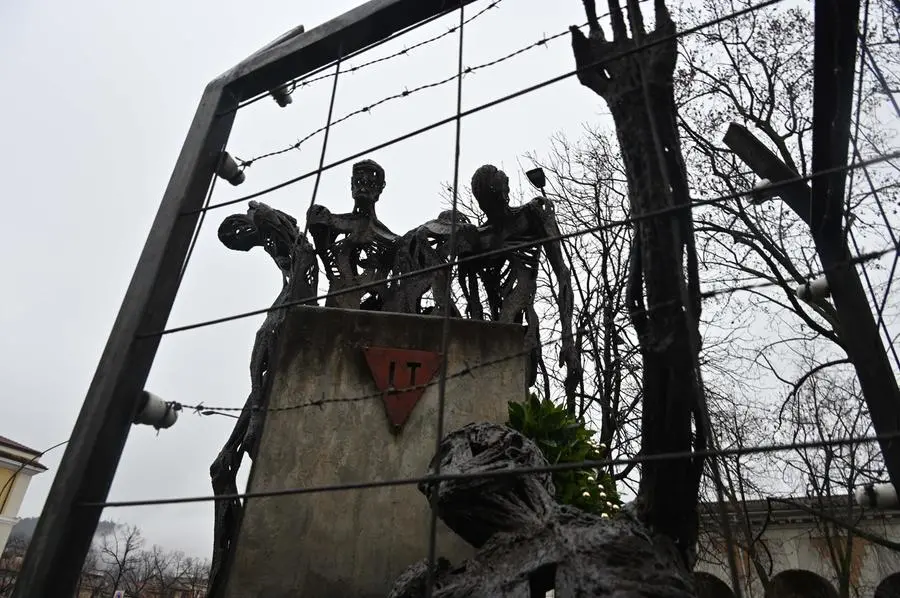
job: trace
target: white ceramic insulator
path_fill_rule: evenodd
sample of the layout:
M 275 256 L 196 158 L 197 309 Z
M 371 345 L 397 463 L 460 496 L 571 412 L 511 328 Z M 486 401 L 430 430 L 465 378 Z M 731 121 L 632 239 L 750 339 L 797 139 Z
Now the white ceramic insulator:
M 895 487 L 890 483 L 883 483 L 879 484 L 869 484 L 856 488 L 853 493 L 855 501 L 861 506 L 869 508 L 896 508 L 900 507 L 900 503 Z
M 778 196 L 778 191 L 769 189 L 772 184 L 771 180 L 763 178 L 757 181 L 753 186 L 751 195 L 753 203 L 760 203 Z
M 277 104 L 281 107 L 285 107 L 293 102 L 291 94 L 288 91 L 287 86 L 281 86 L 270 91 L 271 95 Z
M 822 275 L 803 285 L 798 285 L 795 290 L 796 295 L 803 300 L 819 300 L 828 296 L 830 291 L 826 275 Z
M 245 173 L 240 168 L 235 160 L 228 152 L 224 152 L 224 156 L 217 172 L 218 175 L 226 180 L 231 184 L 235 186 L 239 185 L 245 181 Z
M 169 428 L 177 421 L 178 413 L 171 404 L 159 397 L 147 391 L 142 391 L 146 396 L 146 400 L 142 409 L 135 418 L 134 423 L 154 426 L 156 428 Z

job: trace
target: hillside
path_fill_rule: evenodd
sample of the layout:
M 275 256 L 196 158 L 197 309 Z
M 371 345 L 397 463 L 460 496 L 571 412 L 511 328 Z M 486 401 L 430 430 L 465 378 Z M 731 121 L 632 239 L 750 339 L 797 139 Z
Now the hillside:
M 26 542 L 30 541 L 36 527 L 38 519 L 37 517 L 22 518 L 13 528 L 10 534 L 10 539 L 19 538 L 25 540 Z M 111 521 L 100 521 L 97 528 L 97 534 L 104 534 L 112 532 L 117 524 Z

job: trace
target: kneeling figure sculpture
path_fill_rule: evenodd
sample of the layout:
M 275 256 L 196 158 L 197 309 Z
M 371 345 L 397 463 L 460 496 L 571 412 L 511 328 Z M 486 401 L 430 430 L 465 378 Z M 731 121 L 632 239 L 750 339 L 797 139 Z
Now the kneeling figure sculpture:
M 431 471 L 440 460 L 442 475 L 465 475 L 439 483 L 420 483 L 419 490 L 429 498 L 436 492 L 437 516 L 457 534 L 479 550 L 474 558 L 452 565 L 443 558 L 435 562 L 433 598 L 472 598 L 540 596 L 553 589 L 560 596 L 686 598 L 695 596 L 691 575 L 671 539 L 653 533 L 627 508 L 608 520 L 556 502 L 549 472 L 512 475 L 510 470 L 544 467 L 548 464 L 537 445 L 509 427 L 476 422 L 446 436 L 431 464 Z M 428 565 L 424 559 L 408 568 L 397 580 L 389 598 L 422 598 L 427 595 Z

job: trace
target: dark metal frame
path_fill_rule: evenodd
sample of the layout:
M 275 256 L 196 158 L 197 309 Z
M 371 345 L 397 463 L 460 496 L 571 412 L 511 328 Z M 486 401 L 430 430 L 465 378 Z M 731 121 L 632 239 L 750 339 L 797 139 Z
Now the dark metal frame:
M 103 509 L 83 507 L 84 503 L 99 503 L 106 499 L 161 338 L 155 332 L 164 329 L 178 290 L 181 270 L 222 150 L 227 142 L 240 103 L 375 44 L 399 32 L 459 8 L 473 0 L 372 0 L 306 33 L 299 26 L 257 52 L 206 87 L 140 257 L 46 501 L 13 594 L 14 598 L 71 596 L 75 592 L 83 562 Z
M 842 224 L 847 158 L 851 135 L 854 72 L 860 0 L 817 0 L 815 6 L 814 85 L 812 155 L 812 172 L 837 171 L 813 178 L 811 185 L 796 183 L 785 186 L 779 192 L 780 199 L 808 225 L 829 284 L 829 288 L 841 328 L 840 336 L 847 354 L 854 365 L 876 434 L 887 437 L 900 431 L 900 391 L 861 281 L 854 265 Z M 799 178 L 799 174 L 783 162 L 743 126 L 732 122 L 724 139 L 725 144 L 759 176 L 776 183 Z M 889 478 L 896 488 L 900 488 L 900 441 L 882 440 L 880 444 Z

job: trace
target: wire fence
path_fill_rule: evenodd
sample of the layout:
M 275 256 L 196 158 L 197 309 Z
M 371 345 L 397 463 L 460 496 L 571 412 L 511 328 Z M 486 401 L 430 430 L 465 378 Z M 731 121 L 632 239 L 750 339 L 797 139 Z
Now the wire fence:
M 464 118 L 521 97 L 602 64 L 619 61 L 714 26 L 778 4 L 781 0 L 769 0 L 740 9 L 675 33 L 634 40 L 632 47 L 612 54 L 599 61 L 550 78 L 466 110 L 461 109 L 465 76 L 483 71 L 569 35 L 569 30 L 543 37 L 492 60 L 465 68 L 461 54 L 467 25 L 501 4 L 502 0 L 495 0 L 468 17 L 460 6 L 458 26 L 397 51 L 341 70 L 349 56 L 323 68 L 335 68 L 333 73 L 316 72 L 284 84 L 294 94 L 317 82 L 334 79 L 327 122 L 292 144 L 238 162 L 241 168 L 296 150 L 324 132 L 320 165 L 314 170 L 232 200 L 213 203 L 214 186 L 210 187 L 181 275 L 185 273 L 208 211 L 253 200 L 361 157 L 412 138 L 446 124 L 456 124 L 452 213 L 457 214 L 459 197 L 460 123 Z M 424 484 L 436 484 L 445 481 L 619 467 L 706 457 L 714 466 L 720 459 L 787 451 L 890 442 L 900 439 L 900 433 L 833 438 L 808 442 L 775 443 L 766 445 L 671 452 L 531 467 L 502 469 L 474 474 L 447 474 L 437 470 L 427 475 L 400 479 L 374 480 L 238 493 L 125 501 L 103 501 L 82 503 L 86 509 L 240 500 Z M 621 227 L 629 227 L 656 218 L 676 219 L 700 206 L 715 206 L 752 196 L 757 190 L 744 190 L 629 216 L 613 221 L 497 248 L 475 255 L 458 257 L 453 252 L 448 262 L 386 277 L 375 281 L 246 312 L 170 328 L 142 332 L 138 338 L 156 338 L 303 305 L 316 304 L 344 294 L 368 290 L 473 263 Z M 387 103 L 403 100 L 426 90 L 438 88 L 457 83 L 457 104 L 455 114 L 328 164 L 324 163 L 330 129 Z M 456 72 L 432 82 L 415 86 L 377 100 L 335 119 L 332 114 L 338 78 L 403 56 L 452 35 L 458 38 L 459 59 Z M 885 201 L 880 198 L 872 180 L 867 182 L 890 231 L 891 246 L 865 253 L 855 237 L 851 237 L 856 255 L 816 274 L 822 276 L 841 268 L 860 266 L 884 337 L 892 339 L 883 315 L 900 255 L 900 245 L 886 216 Z M 276 407 L 248 405 L 242 407 L 173 403 L 174 408 L 208 416 L 251 411 L 273 413 L 299 412 L 333 403 L 349 403 L 381 399 L 383 391 L 350 396 L 324 397 Z M 476 370 L 523 358 L 534 349 L 530 347 L 449 372 L 445 368 L 435 380 L 397 390 L 422 390 L 438 386 L 437 443 L 443 438 L 443 416 L 447 380 L 472 375 Z M 871 157 L 862 156 L 854 144 L 852 163 L 768 185 L 767 192 L 774 192 L 825 177 L 850 174 L 860 171 L 867 177 L 867 168 L 900 158 L 900 151 Z M 781 281 L 762 279 L 723 288 L 707 289 L 699 295 L 703 299 L 762 289 L 781 289 L 792 294 L 794 290 Z M 866 266 L 885 256 L 892 256 L 887 285 L 879 297 Z M 862 37 L 859 89 L 866 69 L 882 82 L 885 78 L 865 46 L 865 32 Z M 445 353 L 449 342 L 450 310 L 444 310 L 441 343 Z M 734 588 L 739 593 L 734 542 L 728 544 Z M 434 564 L 436 523 L 433 518 L 429 538 L 429 561 Z M 668 303 L 648 306 L 646 312 L 687 303 L 683 296 Z M 721 480 L 715 471 L 719 507 L 725 508 Z M 556 345 L 562 335 L 540 341 L 540 346 Z M 453 217 L 449 244 L 455 249 L 456 225 Z M 240 104 L 239 109 L 255 103 L 268 94 L 263 94 Z M 899 370 L 900 362 L 892 342 L 888 344 Z M 577 329 L 575 335 L 590 334 L 589 329 Z M 659 148 L 659 159 L 665 161 L 665 150 Z M 726 520 L 725 534 L 731 533 Z
M 203 415 L 214 415 L 218 412 L 232 412 L 249 411 L 270 413 L 322 406 L 329 403 L 350 403 L 378 399 L 384 397 L 384 392 L 380 391 L 348 397 L 321 398 L 293 405 L 278 407 L 238 407 L 197 404 L 171 403 L 177 410 L 188 410 Z M 700 297 L 708 299 L 745 291 L 779 288 L 791 293 L 796 291 L 783 283 L 772 281 L 758 281 L 729 287 L 704 291 Z M 472 375 L 475 371 L 522 358 L 530 354 L 532 349 L 528 348 L 464 367 L 458 371 L 443 375 L 446 380 Z M 846 265 L 861 265 L 888 255 L 900 253 L 900 244 L 860 255 L 832 269 L 836 270 Z M 439 385 L 439 380 L 393 389 L 397 392 L 427 389 Z M 562 340 L 562 336 L 558 335 L 539 342 L 539 346 L 544 347 L 554 345 Z M 645 311 L 649 312 L 676 304 L 673 300 L 665 304 L 647 307 Z M 575 335 L 588 333 L 589 329 L 577 329 Z M 814 276 L 826 275 L 827 270 L 819 270 Z M 309 305 L 309 300 L 297 302 L 297 305 Z M 267 310 L 285 309 L 279 306 Z M 337 293 L 343 293 L 348 291 L 342 290 Z
M 585 460 L 573 463 L 562 463 L 531 467 L 518 467 L 473 473 L 427 475 L 389 480 L 362 481 L 357 483 L 335 484 L 216 496 L 212 495 L 138 500 L 83 503 L 83 508 L 128 507 L 222 501 L 240 499 L 298 495 L 435 483 L 443 481 L 489 478 L 499 478 L 588 469 L 601 469 L 617 466 L 695 459 L 699 457 L 715 458 L 730 457 L 740 457 L 785 451 L 857 445 L 875 442 L 892 441 L 900 438 L 900 432 L 891 434 L 828 439 L 819 441 L 785 443 L 725 449 L 698 450 L 647 455 L 618 459 Z
M 424 91 L 440 87 L 453 82 L 466 75 L 472 74 L 496 66 L 509 60 L 520 56 L 531 50 L 544 47 L 549 43 L 571 34 L 569 28 L 550 36 L 544 36 L 531 43 L 492 60 L 472 66 L 466 67 L 462 70 L 462 75 L 454 74 L 433 82 L 419 85 L 411 88 L 405 87 L 403 91 L 382 98 L 347 114 L 335 120 L 332 125 L 337 125 L 358 116 L 369 113 L 379 106 L 397 100 L 405 99 Z M 324 126 L 315 130 L 286 147 L 259 155 L 246 160 L 240 160 L 240 165 L 245 168 L 263 160 L 281 155 L 298 149 L 308 141 L 326 130 Z M 367 63 L 346 71 L 351 72 L 360 68 L 409 53 L 405 50 Z M 439 40 L 445 35 L 458 30 L 454 28 L 445 33 L 413 46 L 408 50 L 423 46 L 426 42 Z M 324 75 L 308 81 L 311 82 L 329 79 L 335 75 Z M 476 15 L 477 16 L 499 4 L 496 2 Z M 650 0 L 640 0 L 641 4 Z M 586 23 L 579 28 L 588 27 Z M 608 17 L 608 13 L 601 16 Z
M 307 179 L 321 172 L 326 171 L 390 146 L 413 138 L 447 124 L 455 122 L 459 118 L 464 118 L 531 93 L 564 80 L 602 64 L 618 61 L 703 30 L 734 18 L 749 14 L 767 7 L 777 5 L 783 0 L 766 0 L 750 7 L 732 12 L 725 16 L 719 17 L 669 35 L 660 36 L 625 50 L 614 52 L 605 58 L 572 70 L 530 86 L 521 89 L 496 99 L 462 111 L 457 115 L 452 115 L 410 132 L 328 164 L 323 167 L 242 197 L 210 205 L 204 210 L 211 210 L 252 200 Z
M 441 33 L 418 42 L 393 53 L 349 67 L 344 73 L 351 74 L 363 70 L 369 67 L 406 56 L 418 49 L 432 44 L 439 41 L 456 32 L 458 27 L 452 27 Z M 334 77 L 334 74 L 318 75 L 323 71 L 329 69 L 331 65 L 326 65 L 302 77 L 293 79 L 283 86 L 292 93 L 297 90 Z M 372 51 L 375 47 L 408 34 L 412 31 L 441 17 L 439 16 L 421 22 L 414 26 L 386 38 L 375 44 L 344 58 L 346 60 L 358 54 Z M 490 10 L 498 6 L 502 0 L 495 0 L 465 20 L 463 24 L 468 24 L 477 19 Z M 264 93 L 239 104 L 238 109 L 243 108 L 259 101 L 271 94 Z

